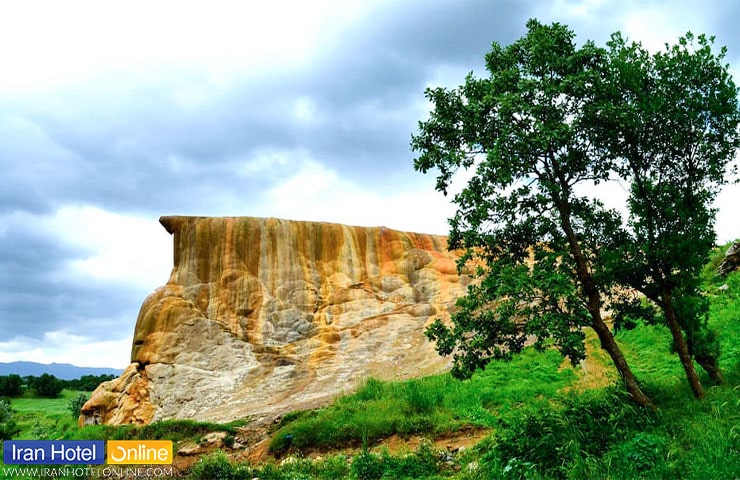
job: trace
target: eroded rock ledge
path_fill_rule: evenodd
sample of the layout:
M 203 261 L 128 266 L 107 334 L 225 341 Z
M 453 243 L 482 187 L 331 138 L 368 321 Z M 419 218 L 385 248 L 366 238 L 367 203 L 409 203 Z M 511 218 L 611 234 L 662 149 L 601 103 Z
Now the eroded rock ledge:
M 81 423 L 139 424 L 171 418 L 224 421 L 247 417 L 272 417 L 288 411 L 327 403 L 336 395 L 353 389 L 369 376 L 386 379 L 419 376 L 445 369 L 448 361 L 439 357 L 422 331 L 435 317 L 447 318 L 456 298 L 464 291 L 466 279 L 456 274 L 455 254 L 447 251 L 446 237 L 334 224 L 245 217 L 201 217 L 165 216 L 159 221 L 174 237 L 174 266 L 168 283 L 151 294 L 142 305 L 135 328 L 130 365 L 120 378 L 101 384 L 82 410 Z

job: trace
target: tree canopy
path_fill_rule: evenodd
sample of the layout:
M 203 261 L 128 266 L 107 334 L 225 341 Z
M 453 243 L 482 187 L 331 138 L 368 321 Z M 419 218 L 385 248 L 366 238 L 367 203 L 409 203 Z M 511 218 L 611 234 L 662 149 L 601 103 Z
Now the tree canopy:
M 700 398 L 704 393 L 693 365 L 693 357 L 718 384 L 723 379 L 718 365 L 719 349 L 716 333 L 707 325 L 708 302 L 700 292 L 699 276 L 715 243 L 713 202 L 721 187 L 727 183 L 738 142 L 738 92 L 723 61 L 725 49 L 713 52 L 713 39 L 688 33 L 663 51 L 651 54 L 638 43 L 629 43 L 619 34 L 614 34 L 609 43 L 608 81 L 601 83 L 600 104 L 593 121 L 594 135 L 614 159 L 613 169 L 619 177 L 629 182 L 629 241 L 624 244 L 615 273 L 619 282 L 639 291 L 659 307 L 672 335 L 673 347 L 679 356 L 695 395 Z
M 19 396 L 22 392 L 23 380 L 19 375 L 15 374 L 6 375 L 0 376 L 0 397 L 6 396 L 11 397 Z
M 429 120 L 419 123 L 420 133 L 412 137 L 412 148 L 420 153 L 414 167 L 423 172 L 438 168 L 437 189 L 446 193 L 454 174 L 461 168 L 475 170 L 475 174 L 453 200 L 459 208 L 451 221 L 450 248 L 466 250 L 458 267 L 475 266 L 470 273 L 478 279 L 459 302 L 452 329 L 438 321 L 427 331 L 442 354 L 454 356 L 453 373 L 464 378 L 494 358 L 505 358 L 520 351 L 530 335 L 541 349 L 551 341 L 575 364 L 585 357 L 583 326 L 592 327 L 620 373 L 630 394 L 641 405 L 652 404 L 639 386 L 602 316 L 602 292 L 611 286 L 597 283 L 601 251 L 609 246 L 613 232 L 620 226 L 619 215 L 604 208 L 600 202 L 578 193 L 577 186 L 586 182 L 600 182 L 609 179 L 609 164 L 584 132 L 595 86 L 603 75 L 605 51 L 588 42 L 577 49 L 573 33 L 561 24 L 545 25 L 530 19 L 526 36 L 506 48 L 494 43 L 485 60 L 490 77 L 478 79 L 469 74 L 464 85 L 455 89 L 427 89 L 426 96 L 435 104 Z
M 452 317 L 451 327 L 438 320 L 426 331 L 442 355 L 453 355 L 453 375 L 467 377 L 493 359 L 508 359 L 531 340 L 538 349 L 552 344 L 575 364 L 584 357 L 584 327 L 591 327 L 612 359 L 634 401 L 642 405 L 652 405 L 639 386 L 601 313 L 607 300 L 624 308 L 631 302 L 620 301 L 626 288 L 639 290 L 661 307 L 672 306 L 678 313 L 679 335 L 673 341 L 679 348 L 683 333 L 698 338 L 704 332 L 694 319 L 702 313 L 691 301 L 664 301 L 669 298 L 694 299 L 697 287 L 688 280 L 699 276 L 693 265 L 703 263 L 702 253 L 713 244 L 713 215 L 707 204 L 724 178 L 728 156 L 736 148 L 737 106 L 724 96 L 737 91 L 704 38 L 699 36 L 699 50 L 689 49 L 691 37 L 682 38 L 678 46 L 654 57 L 615 33 L 608 50 L 587 42 L 578 48 L 572 31 L 560 24 L 545 25 L 530 19 L 526 35 L 506 48 L 494 42 L 485 59 L 489 77 L 477 78 L 470 73 L 459 88 L 427 88 L 426 95 L 433 105 L 429 119 L 419 123 L 419 132 L 412 136 L 412 149 L 419 153 L 414 165 L 420 172 L 438 171 L 436 188 L 446 194 L 461 169 L 474 173 L 453 199 L 458 211 L 450 221 L 450 248 L 465 251 L 457 267 L 475 278 Z M 618 211 L 608 209 L 585 189 L 617 177 L 632 185 L 627 224 Z M 710 345 L 711 335 L 704 335 L 704 345 Z M 694 98 L 701 93 L 706 102 Z
M 56 377 L 47 373 L 45 373 L 37 377 L 29 377 L 29 386 L 35 390 L 37 394 L 43 397 L 53 398 L 57 397 L 64 387 L 64 383 Z

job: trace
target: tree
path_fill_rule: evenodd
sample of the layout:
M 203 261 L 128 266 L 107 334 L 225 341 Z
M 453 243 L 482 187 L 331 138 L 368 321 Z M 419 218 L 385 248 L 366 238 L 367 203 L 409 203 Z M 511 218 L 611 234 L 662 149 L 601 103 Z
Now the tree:
M 719 346 L 716 333 L 707 326 L 708 302 L 700 293 L 700 274 L 715 243 L 713 201 L 722 186 L 727 183 L 726 171 L 735 154 L 738 144 L 738 91 L 723 61 L 725 49 L 716 55 L 712 50 L 713 39 L 688 33 L 675 45 L 651 55 L 640 44 L 627 42 L 620 34 L 613 35 L 609 44 L 609 80 L 600 84 L 602 106 L 594 110 L 593 133 L 615 159 L 614 168 L 618 175 L 630 182 L 629 208 L 630 212 L 629 239 L 621 254 L 621 263 L 613 270 L 621 282 L 640 291 L 660 308 L 695 396 L 704 397 L 704 391 L 694 367 L 692 356 L 717 384 L 723 381 L 718 364 Z
M 37 394 L 44 397 L 52 398 L 57 397 L 64 387 L 63 382 L 54 376 L 47 373 L 45 373 L 38 377 L 31 377 L 29 380 L 29 386 L 35 390 Z
M 596 103 L 594 85 L 603 80 L 606 52 L 588 41 L 578 50 L 573 33 L 561 24 L 544 25 L 530 19 L 526 36 L 505 48 L 495 42 L 485 59 L 490 78 L 476 78 L 470 73 L 462 86 L 455 89 L 436 88 L 425 90 L 434 107 L 428 120 L 419 123 L 419 134 L 412 136 L 412 149 L 420 153 L 413 166 L 424 174 L 435 168 L 439 171 L 436 188 L 446 194 L 459 169 L 475 171 L 465 187 L 452 199 L 458 208 L 450 223 L 449 248 L 465 250 L 457 266 L 477 279 L 459 301 L 450 328 L 438 320 L 426 331 L 442 355 L 453 355 L 453 375 L 465 378 L 494 359 L 507 359 L 522 349 L 528 337 L 533 336 L 538 349 L 552 343 L 575 364 L 585 357 L 583 326 L 593 328 L 636 404 L 652 407 L 652 402 L 643 392 L 602 316 L 603 296 L 611 291 L 614 282 L 603 271 L 611 244 L 621 237 L 621 216 L 577 192 L 578 185 L 608 180 L 611 164 L 589 139 L 585 122 Z
M 16 374 L 11 374 L 6 376 L 0 376 L 0 396 L 4 396 L 13 397 L 20 395 L 22 392 L 22 388 L 23 382 L 20 376 Z
M 109 374 L 102 374 L 100 375 L 84 375 L 77 379 L 65 381 L 65 384 L 68 389 L 86 391 L 91 392 L 95 390 L 101 383 L 112 380 L 116 376 Z

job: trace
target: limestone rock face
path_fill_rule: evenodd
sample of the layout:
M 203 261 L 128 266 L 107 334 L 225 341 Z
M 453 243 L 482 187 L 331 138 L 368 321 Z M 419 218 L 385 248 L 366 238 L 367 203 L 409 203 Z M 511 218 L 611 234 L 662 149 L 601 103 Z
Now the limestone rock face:
M 468 279 L 456 275 L 455 254 L 447 251 L 446 237 L 324 223 L 243 217 L 194 217 L 170 216 L 159 220 L 174 237 L 174 266 L 169 281 L 144 300 L 135 328 L 130 365 L 119 379 L 101 384 L 82 410 L 81 423 L 143 423 L 171 418 L 224 421 L 247 417 L 266 418 L 289 411 L 324 404 L 337 395 L 355 389 L 365 378 L 398 379 L 438 372 L 448 366 L 424 335 L 424 329 L 435 317 L 447 318 L 456 298 L 463 293 Z

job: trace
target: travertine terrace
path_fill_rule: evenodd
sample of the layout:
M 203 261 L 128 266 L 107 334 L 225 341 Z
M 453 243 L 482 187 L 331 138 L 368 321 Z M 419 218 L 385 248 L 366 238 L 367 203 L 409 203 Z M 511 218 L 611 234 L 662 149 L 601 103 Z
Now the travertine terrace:
M 447 318 L 456 298 L 464 291 L 466 280 L 457 275 L 454 252 L 448 252 L 445 237 L 396 231 L 381 227 L 369 228 L 326 223 L 281 220 L 272 218 L 167 216 L 159 220 L 174 237 L 174 266 L 169 281 L 144 300 L 135 328 L 130 365 L 120 378 L 102 384 L 84 407 L 81 423 L 143 423 L 170 418 L 224 421 L 246 417 L 267 419 L 292 410 L 324 404 L 340 393 L 350 391 L 370 376 L 385 379 L 400 379 L 438 372 L 447 366 L 422 331 L 436 317 Z

